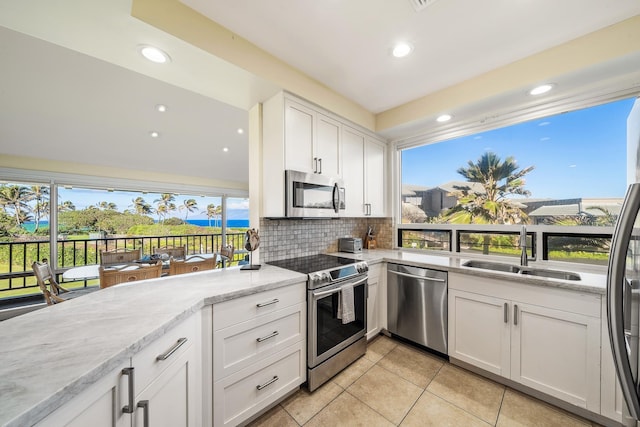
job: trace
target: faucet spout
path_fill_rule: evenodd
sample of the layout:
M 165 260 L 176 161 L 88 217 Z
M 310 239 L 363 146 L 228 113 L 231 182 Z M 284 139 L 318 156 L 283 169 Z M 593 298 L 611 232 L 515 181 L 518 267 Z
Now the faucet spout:
M 527 232 L 526 227 L 524 224 L 521 228 L 519 239 L 519 245 L 521 249 L 521 266 L 527 267 L 529 261 L 534 261 L 537 259 L 534 257 L 529 258 L 527 251 Z

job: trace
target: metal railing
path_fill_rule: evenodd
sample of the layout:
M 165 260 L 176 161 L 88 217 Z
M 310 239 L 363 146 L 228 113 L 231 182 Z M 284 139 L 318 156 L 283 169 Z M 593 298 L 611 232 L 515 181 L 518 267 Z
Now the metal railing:
M 154 248 L 177 246 L 187 246 L 187 254 L 219 252 L 222 242 L 222 234 L 192 234 L 188 235 L 109 237 L 105 238 L 69 240 L 61 239 L 57 240 L 58 259 L 55 265 L 55 273 L 60 275 L 69 268 L 100 263 L 100 250 L 112 250 L 122 248 L 136 249 L 142 248 L 142 254 L 152 254 Z M 39 292 L 37 284 L 30 265 L 35 261 L 49 260 L 50 256 L 49 240 L 43 240 L 4 242 L 0 242 L 0 299 L 13 296 L 17 294 L 30 294 Z M 227 265 L 233 265 L 243 260 L 245 253 L 239 249 L 243 248 L 245 233 L 227 233 L 226 238 L 226 244 L 232 244 L 237 251 Z M 89 285 L 85 279 L 83 286 Z

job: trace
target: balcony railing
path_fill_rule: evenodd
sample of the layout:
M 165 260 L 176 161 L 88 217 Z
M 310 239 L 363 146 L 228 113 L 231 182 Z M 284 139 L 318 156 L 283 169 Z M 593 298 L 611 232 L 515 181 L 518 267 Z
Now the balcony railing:
M 57 239 L 57 249 L 58 253 L 56 271 L 59 276 L 65 271 L 73 267 L 100 263 L 100 251 L 124 248 L 135 249 L 142 248 L 142 254 L 152 254 L 154 248 L 170 246 L 186 246 L 189 254 L 219 252 L 222 242 L 222 234 L 197 234 L 191 235 L 117 237 L 90 239 L 67 240 Z M 35 261 L 50 260 L 49 240 L 34 241 L 0 242 L 0 299 L 38 293 L 38 287 L 30 265 Z M 236 251 L 244 246 L 244 233 L 227 233 L 225 243 L 233 245 Z M 245 253 L 241 251 L 235 253 L 233 258 L 226 265 L 233 265 L 243 260 Z M 74 284 L 74 288 L 90 285 L 91 281 L 87 280 Z

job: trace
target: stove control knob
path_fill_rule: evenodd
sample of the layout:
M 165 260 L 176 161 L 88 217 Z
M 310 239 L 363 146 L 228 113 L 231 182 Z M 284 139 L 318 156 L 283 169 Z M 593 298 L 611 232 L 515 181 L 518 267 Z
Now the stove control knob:
M 322 278 L 320 274 L 313 274 L 311 277 L 311 281 L 313 285 L 320 285 L 322 282 Z
M 331 276 L 328 272 L 324 272 L 322 276 L 322 283 L 327 283 L 331 282 Z

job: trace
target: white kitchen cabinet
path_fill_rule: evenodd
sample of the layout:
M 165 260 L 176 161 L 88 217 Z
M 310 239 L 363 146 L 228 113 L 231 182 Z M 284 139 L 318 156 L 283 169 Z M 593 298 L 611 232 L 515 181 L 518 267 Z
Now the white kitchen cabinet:
M 122 370 L 130 367 L 128 363 L 114 370 L 92 385 L 81 394 L 65 404 L 35 425 L 39 427 L 56 427 L 60 426 L 81 427 L 89 426 L 94 427 L 131 427 L 131 414 L 121 412 L 122 408 L 128 403 L 127 377 L 122 375 Z
M 600 296 L 554 288 L 540 287 L 499 280 L 449 273 L 449 357 L 462 361 L 596 413 L 600 412 Z
M 346 191 L 346 203 L 345 216 L 385 216 L 385 189 L 384 185 L 385 169 L 385 149 L 384 144 L 359 131 L 344 125 L 342 131 L 343 169 L 343 179 Z
M 367 312 L 367 332 L 366 336 L 368 340 L 374 338 L 381 331 L 380 318 L 381 305 L 380 301 L 382 282 L 386 277 L 386 268 L 383 268 L 383 264 L 382 263 L 369 266 L 368 283 Z
M 623 413 L 625 405 L 624 399 L 615 368 L 608 330 L 608 324 L 606 319 L 603 319 L 601 327 L 601 355 L 602 359 L 601 364 L 601 414 L 606 417 L 621 423 L 623 419 Z M 603 298 L 602 307 L 602 313 L 606 313 L 607 309 L 606 304 L 606 298 Z
M 285 169 L 289 169 L 332 176 L 340 176 L 339 162 L 340 148 L 340 123 L 301 103 L 285 99 L 284 134 L 285 158 Z
M 128 427 L 144 426 L 145 407 L 152 426 L 200 426 L 202 422 L 202 393 L 200 367 L 200 317 L 199 313 L 189 317 L 131 357 L 129 361 L 99 380 L 85 391 L 42 420 L 37 426 L 55 426 Z M 125 406 L 132 410 L 125 410 Z
M 213 306 L 213 420 L 215 426 L 237 425 L 244 422 L 306 382 L 306 290 L 305 281 L 300 283 L 223 302 Z

